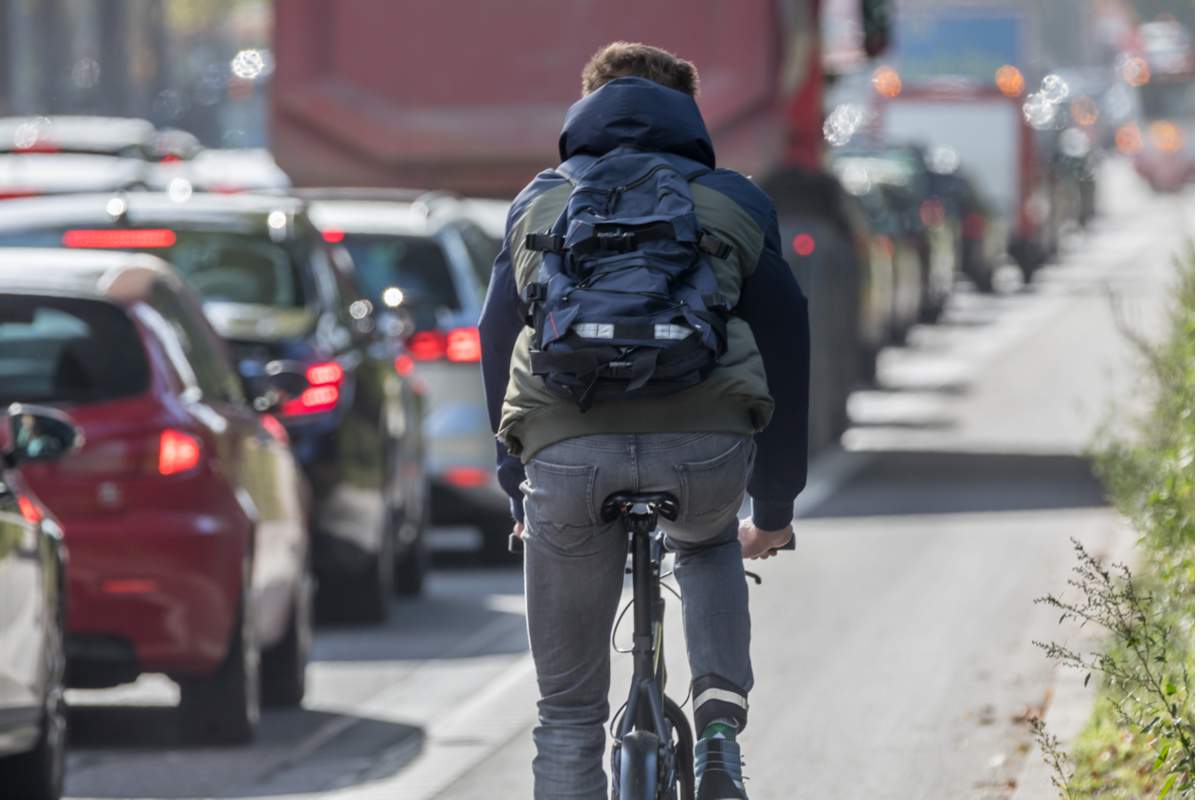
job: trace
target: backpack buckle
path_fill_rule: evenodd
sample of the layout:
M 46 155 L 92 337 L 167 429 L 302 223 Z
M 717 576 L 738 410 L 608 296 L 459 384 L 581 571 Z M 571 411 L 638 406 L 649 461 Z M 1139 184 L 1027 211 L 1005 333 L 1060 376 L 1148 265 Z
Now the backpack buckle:
M 544 301 L 547 296 L 547 288 L 545 284 L 535 282 L 527 285 L 524 290 L 524 301 L 530 305 Z
M 526 235 L 524 244 L 527 249 L 542 252 L 561 252 L 565 246 L 565 237 L 561 235 L 549 233 L 530 233 Z
M 599 248 L 616 252 L 631 252 L 638 248 L 638 237 L 634 232 L 626 231 L 596 231 L 593 235 Z
M 709 255 L 722 260 L 728 258 L 732 251 L 732 246 L 709 232 L 705 231 L 701 233 L 697 244 L 700 250 Z

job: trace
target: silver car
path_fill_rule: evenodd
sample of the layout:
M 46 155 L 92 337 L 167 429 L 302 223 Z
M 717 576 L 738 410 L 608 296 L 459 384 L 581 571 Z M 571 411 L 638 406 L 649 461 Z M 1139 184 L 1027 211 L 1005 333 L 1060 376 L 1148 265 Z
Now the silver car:
M 432 521 L 435 526 L 474 526 L 482 532 L 481 554 L 488 560 L 506 559 L 506 536 L 511 524 L 507 499 L 495 477 L 496 444 L 491 432 L 481 379 L 479 334 L 476 326 L 499 241 L 471 218 L 465 202 L 448 195 L 400 190 L 318 189 L 295 192 L 309 202 L 309 214 L 328 242 L 341 245 L 350 255 L 360 287 L 386 326 L 396 326 L 387 316 L 404 318 L 404 324 L 395 328 L 406 340 L 408 362 L 397 366 L 410 370 L 425 385 L 427 413 L 424 422 L 427 451 L 426 468 L 430 480 Z

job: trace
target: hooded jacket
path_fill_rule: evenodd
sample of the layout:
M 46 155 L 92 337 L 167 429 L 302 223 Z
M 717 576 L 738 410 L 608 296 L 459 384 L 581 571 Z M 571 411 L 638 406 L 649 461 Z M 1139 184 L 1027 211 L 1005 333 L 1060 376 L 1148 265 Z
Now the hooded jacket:
M 712 143 L 694 98 L 643 78 L 627 77 L 611 81 L 569 108 L 559 142 L 561 166 L 541 173 L 515 198 L 508 215 L 505 239 L 494 266 L 480 322 L 484 381 L 492 427 L 498 438 L 498 473 L 501 484 L 512 500 L 513 517 L 523 521 L 521 486 L 525 462 L 548 444 L 578 436 L 603 433 L 723 432 L 755 434 L 757 453 L 749 483 L 755 525 L 768 531 L 783 528 L 792 521 L 794 500 L 806 482 L 809 350 L 807 301 L 781 254 L 775 209 L 770 199 L 745 176 L 716 167 Z M 563 211 L 572 188 L 567 176 L 621 144 L 696 162 L 714 169 L 692 181 L 693 198 L 700 224 L 734 246 L 730 257 L 713 263 L 724 296 L 735 299 L 735 317 L 728 322 L 728 349 L 706 381 L 667 397 L 630 400 L 596 405 L 584 415 L 574 403 L 551 394 L 529 368 L 530 331 L 523 322 L 521 291 L 536 275 L 542 254 L 523 247 L 525 233 L 545 231 Z

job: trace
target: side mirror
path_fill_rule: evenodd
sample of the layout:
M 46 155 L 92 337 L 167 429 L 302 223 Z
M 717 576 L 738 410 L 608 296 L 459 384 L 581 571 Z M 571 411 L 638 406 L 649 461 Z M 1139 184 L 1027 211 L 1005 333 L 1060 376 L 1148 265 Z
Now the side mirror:
M 30 404 L 14 403 L 8 407 L 6 414 L 0 419 L 3 423 L 4 432 L 0 435 L 0 454 L 8 464 L 14 466 L 24 462 L 43 461 L 58 459 L 82 446 L 84 439 L 83 433 L 69 416 L 54 408 Z
M 300 396 L 309 386 L 304 365 L 296 361 L 282 360 L 274 360 L 263 365 L 248 361 L 243 362 L 238 366 L 255 410 L 262 412 L 271 411 L 288 399 Z

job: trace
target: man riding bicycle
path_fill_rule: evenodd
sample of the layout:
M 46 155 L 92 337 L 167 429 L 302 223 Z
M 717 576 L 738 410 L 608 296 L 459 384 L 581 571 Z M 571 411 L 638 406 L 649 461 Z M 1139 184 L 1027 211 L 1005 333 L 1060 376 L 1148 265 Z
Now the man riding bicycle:
M 528 630 L 540 693 L 534 769 L 536 798 L 605 798 L 603 762 L 609 691 L 609 637 L 623 583 L 627 545 L 615 523 L 602 521 L 599 505 L 613 492 L 667 492 L 680 500 L 678 518 L 663 524 L 681 591 L 696 731 L 697 797 L 703 800 L 745 800 L 737 735 L 746 727 L 751 676 L 749 599 L 741 559 L 768 557 L 792 538 L 793 502 L 806 481 L 809 351 L 807 301 L 782 257 L 775 211 L 770 199 L 743 175 L 716 167 L 713 147 L 695 100 L 699 78 L 693 64 L 645 44 L 615 43 L 599 50 L 583 70 L 583 97 L 569 109 L 559 142 L 562 165 L 539 174 L 512 203 L 480 322 L 485 388 L 499 447 L 499 480 L 511 498 L 516 533 L 524 537 Z M 737 516 L 747 489 L 753 501 L 753 515 L 739 524 Z

